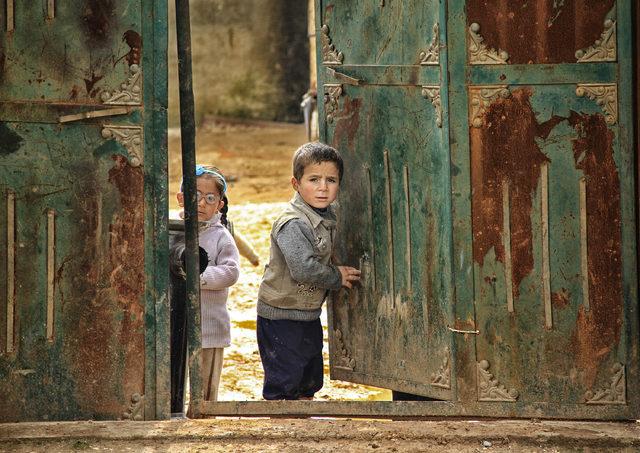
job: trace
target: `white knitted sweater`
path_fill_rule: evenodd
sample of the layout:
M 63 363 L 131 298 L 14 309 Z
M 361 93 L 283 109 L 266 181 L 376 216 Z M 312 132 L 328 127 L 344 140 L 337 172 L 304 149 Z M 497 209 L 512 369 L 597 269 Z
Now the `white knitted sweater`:
M 217 214 L 199 230 L 199 244 L 207 251 L 209 258 L 209 264 L 201 276 L 201 332 L 203 348 L 215 348 L 228 347 L 230 343 L 230 319 L 226 304 L 228 293 L 228 288 L 238 280 L 239 274 L 239 253 L 233 238 L 227 229 L 220 223 L 220 214 Z

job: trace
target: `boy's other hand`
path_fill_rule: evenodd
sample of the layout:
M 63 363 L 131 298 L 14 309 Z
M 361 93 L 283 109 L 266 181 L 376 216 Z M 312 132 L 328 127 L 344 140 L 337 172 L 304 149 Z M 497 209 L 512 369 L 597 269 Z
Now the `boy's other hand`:
M 342 280 L 342 286 L 349 288 L 353 287 L 352 283 L 360 280 L 361 271 L 355 268 L 347 266 L 337 266 L 337 267 L 341 274 Z

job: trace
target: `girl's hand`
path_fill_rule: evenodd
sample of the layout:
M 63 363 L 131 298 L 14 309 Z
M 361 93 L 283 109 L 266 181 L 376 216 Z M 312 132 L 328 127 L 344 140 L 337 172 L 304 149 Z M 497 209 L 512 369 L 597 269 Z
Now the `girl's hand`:
M 361 271 L 355 268 L 347 266 L 337 266 L 337 267 L 341 274 L 342 280 L 342 286 L 349 288 L 353 288 L 352 282 L 356 282 L 360 280 Z

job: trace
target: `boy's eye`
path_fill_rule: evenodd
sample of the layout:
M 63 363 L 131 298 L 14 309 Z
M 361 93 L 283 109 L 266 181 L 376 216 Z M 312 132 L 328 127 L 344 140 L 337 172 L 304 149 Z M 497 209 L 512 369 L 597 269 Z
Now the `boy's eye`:
M 336 181 L 336 179 L 332 178 L 328 178 L 328 182 L 333 183 L 337 182 Z

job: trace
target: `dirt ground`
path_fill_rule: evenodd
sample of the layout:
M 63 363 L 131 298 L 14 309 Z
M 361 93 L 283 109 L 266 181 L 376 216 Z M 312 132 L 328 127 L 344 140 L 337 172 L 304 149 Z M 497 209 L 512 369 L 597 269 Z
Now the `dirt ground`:
M 150 422 L 93 422 L 0 424 L 0 451 L 27 453 L 34 451 L 52 453 L 79 451 L 138 452 L 164 451 L 177 452 L 350 452 L 449 452 L 453 453 L 498 452 L 637 452 L 640 447 L 639 427 L 634 423 L 598 423 L 512 420 L 492 421 L 464 420 L 436 421 L 403 421 L 312 419 L 297 420 L 287 419 L 227 419 Z
M 231 289 L 228 302 L 232 323 L 232 345 L 226 349 L 220 390 L 219 399 L 240 401 L 261 399 L 262 371 L 255 335 L 256 323 L 255 303 L 264 265 L 269 255 L 269 234 L 271 225 L 293 193 L 291 186 L 291 155 L 306 139 L 304 125 L 266 122 L 246 122 L 207 118 L 196 134 L 197 163 L 216 165 L 232 181 L 228 190 L 229 206 L 229 218 L 234 222 L 235 228 L 247 238 L 260 257 L 260 265 L 256 267 L 243 258 L 240 279 Z M 325 387 L 316 395 L 319 400 L 388 400 L 391 396 L 389 391 L 340 381 L 330 381 L 328 373 L 328 346 L 326 342 L 326 314 L 322 313 L 325 332 Z M 182 174 L 179 130 L 171 129 L 169 135 L 170 208 L 175 218 L 178 207 L 175 197 Z

